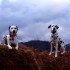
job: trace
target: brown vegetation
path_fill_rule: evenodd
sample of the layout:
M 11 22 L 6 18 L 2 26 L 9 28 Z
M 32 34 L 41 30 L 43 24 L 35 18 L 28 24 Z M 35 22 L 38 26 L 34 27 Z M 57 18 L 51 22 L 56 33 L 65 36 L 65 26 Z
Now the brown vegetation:
M 17 50 L 14 49 L 10 50 L 6 47 L 4 46 L 0 46 L 0 70 L 70 70 L 70 52 L 66 52 L 66 53 L 62 55 L 60 53 L 59 55 L 56 59 L 54 56 L 54 54 L 50 56 L 47 54 L 49 54 L 48 51 L 45 51 L 41 52 L 38 50 L 33 48 L 29 48 L 23 45 L 24 44 L 19 44 L 19 49 Z

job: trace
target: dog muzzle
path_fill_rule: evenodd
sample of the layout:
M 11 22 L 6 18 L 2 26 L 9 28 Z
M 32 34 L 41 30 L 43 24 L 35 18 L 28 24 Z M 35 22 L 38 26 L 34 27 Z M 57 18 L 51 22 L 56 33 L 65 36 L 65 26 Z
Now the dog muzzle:
M 53 34 L 57 32 L 56 31 L 55 29 L 50 32 L 53 33 Z

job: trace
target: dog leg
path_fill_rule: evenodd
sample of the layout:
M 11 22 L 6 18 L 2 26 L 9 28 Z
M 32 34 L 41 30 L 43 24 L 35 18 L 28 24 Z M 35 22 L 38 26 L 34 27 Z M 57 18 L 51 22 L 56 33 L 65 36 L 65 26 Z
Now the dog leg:
M 9 36 L 7 36 L 7 41 L 8 45 L 7 45 L 9 49 L 12 49 L 12 46 L 11 48 L 10 43 Z
M 16 50 L 18 50 L 18 47 L 15 47 Z
M 62 45 L 61 46 L 63 50 L 64 51 L 60 54 L 64 54 L 66 51 L 65 50 L 66 46 L 64 44 Z
M 9 49 L 11 49 L 13 48 L 9 45 L 7 45 Z
M 16 45 L 15 49 L 18 50 L 18 41 L 16 37 L 15 40 Z
M 15 49 L 18 50 L 18 41 L 16 44 L 17 46 L 16 45 Z
M 58 49 L 58 44 L 56 44 L 55 49 L 55 57 L 57 57 Z
M 49 55 L 53 54 L 52 53 L 52 45 L 51 43 L 51 47 Z

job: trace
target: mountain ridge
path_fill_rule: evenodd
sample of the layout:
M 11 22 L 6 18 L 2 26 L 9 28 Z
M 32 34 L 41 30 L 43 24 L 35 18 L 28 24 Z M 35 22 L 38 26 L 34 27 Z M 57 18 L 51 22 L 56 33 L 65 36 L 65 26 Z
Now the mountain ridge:
M 20 42 L 23 44 L 27 46 L 28 47 L 32 47 L 37 49 L 41 51 L 46 51 L 44 50 L 50 51 L 50 42 L 49 41 L 45 41 L 35 40 L 30 40 L 32 41 L 24 42 Z M 65 43 L 66 49 L 66 51 L 70 51 L 70 43 L 66 44 Z

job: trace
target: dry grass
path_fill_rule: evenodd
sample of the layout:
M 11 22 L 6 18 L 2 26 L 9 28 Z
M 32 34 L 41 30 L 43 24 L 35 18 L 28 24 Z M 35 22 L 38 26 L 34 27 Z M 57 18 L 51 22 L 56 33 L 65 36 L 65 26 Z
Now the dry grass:
M 19 49 L 17 50 L 14 49 L 10 50 L 5 46 L 0 46 L 0 70 L 70 70 L 70 52 L 68 52 L 62 55 L 60 53 L 58 58 L 56 58 L 54 56 L 54 54 L 50 56 L 47 54 L 50 54 L 46 51 L 40 52 L 36 49 L 32 48 L 28 48 L 25 46 L 21 44 L 19 44 Z

